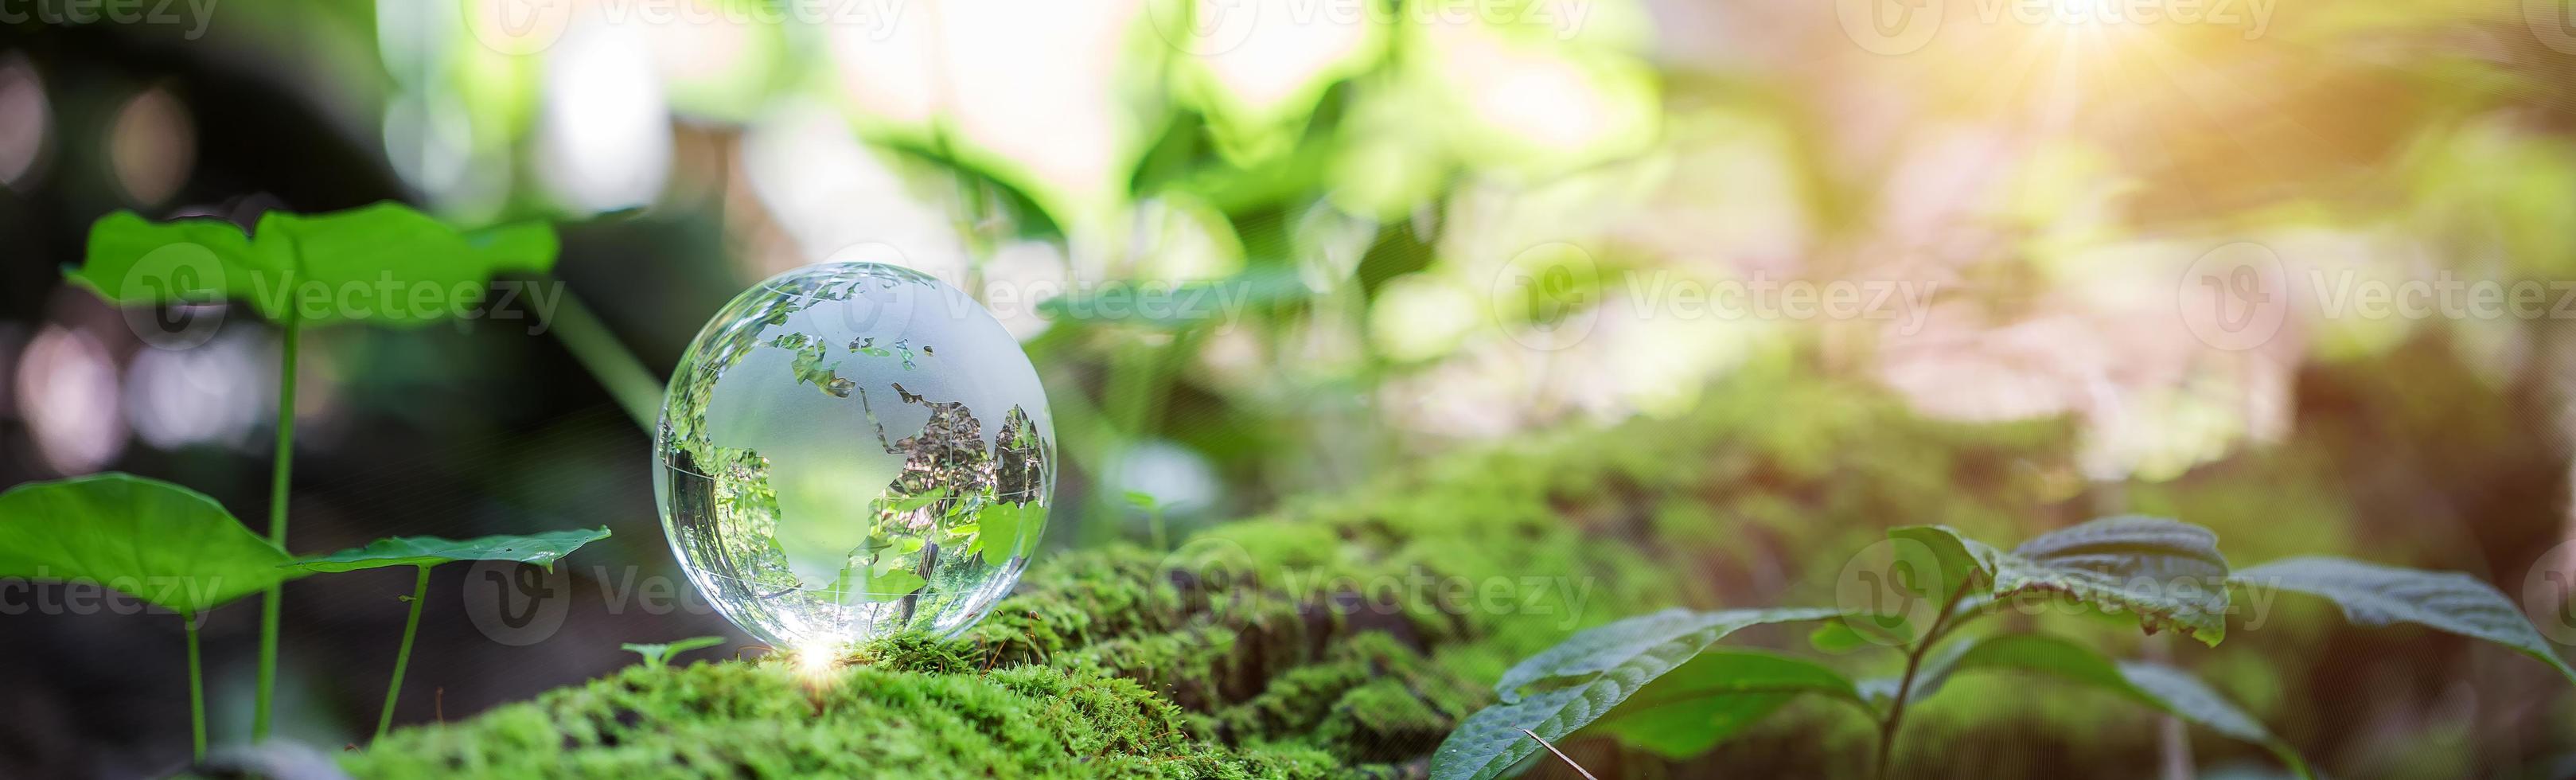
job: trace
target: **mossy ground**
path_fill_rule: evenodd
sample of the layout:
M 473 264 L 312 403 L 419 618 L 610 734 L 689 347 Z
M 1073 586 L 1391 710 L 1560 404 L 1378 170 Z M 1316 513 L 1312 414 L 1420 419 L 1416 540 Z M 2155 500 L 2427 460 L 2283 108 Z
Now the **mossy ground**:
M 1510 664 L 1584 627 L 1674 604 L 1698 607 L 1832 603 L 1831 574 L 1890 525 L 1939 522 L 2005 541 L 2091 513 L 2066 423 L 1968 427 L 1917 420 L 1880 392 L 1782 371 L 1749 372 L 1686 417 L 1530 438 L 1507 447 L 1440 457 L 1364 491 L 1290 502 L 1271 515 L 1214 527 L 1167 554 L 1117 546 L 1042 559 L 991 616 L 954 640 L 904 636 L 875 643 L 817 687 L 780 662 L 724 662 L 661 670 L 638 668 L 455 723 L 409 727 L 341 763 L 358 776 L 485 775 L 1156 775 L 1170 777 L 1412 775 L 1458 720 L 1489 701 L 1488 685 Z M 1822 746 L 1866 738 L 1863 722 L 1787 716 L 1788 739 Z

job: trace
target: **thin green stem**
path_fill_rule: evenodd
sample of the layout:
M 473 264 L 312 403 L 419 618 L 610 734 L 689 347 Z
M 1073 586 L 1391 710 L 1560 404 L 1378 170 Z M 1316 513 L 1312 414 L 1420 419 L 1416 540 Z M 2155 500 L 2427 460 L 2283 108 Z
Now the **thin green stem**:
M 1156 551 L 1165 551 L 1170 549 L 1166 529 L 1164 512 L 1158 507 L 1147 511 L 1147 516 L 1149 527 L 1150 541 Z
M 430 566 L 419 566 L 414 590 L 410 600 L 409 611 L 396 661 L 375 735 L 375 740 L 381 740 L 389 730 L 415 638 L 429 582 Z
M 273 461 L 269 541 L 280 549 L 286 549 L 298 356 L 300 337 L 300 314 L 290 305 L 285 316 L 275 429 L 276 433 Z M 262 741 L 269 735 L 271 726 L 282 606 L 282 584 L 273 584 L 264 592 L 252 735 L 252 742 Z
M 1894 745 L 1907 706 L 1914 693 L 1914 685 L 1924 657 L 1944 634 L 1954 610 L 1965 596 L 1973 581 L 1963 582 L 1943 603 L 1931 624 L 1920 638 L 1907 649 L 1906 666 L 1886 717 L 1881 723 L 1873 777 L 1884 780 L 1888 777 Z
M 663 386 L 634 354 L 623 346 L 605 324 L 575 296 L 567 291 L 560 296 L 560 303 L 550 330 L 582 366 L 589 373 L 607 389 L 618 404 L 641 427 L 650 431 L 658 420 Z
M 192 611 L 184 611 L 180 613 L 185 630 L 190 704 L 192 745 L 192 760 L 202 763 L 207 753 L 207 734 L 203 682 L 197 614 Z

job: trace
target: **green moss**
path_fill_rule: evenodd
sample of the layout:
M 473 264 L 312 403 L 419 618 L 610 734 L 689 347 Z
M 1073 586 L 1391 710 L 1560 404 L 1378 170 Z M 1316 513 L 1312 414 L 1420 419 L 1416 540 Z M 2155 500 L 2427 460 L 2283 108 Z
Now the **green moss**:
M 980 775 L 997 766 L 1028 776 L 1301 777 L 1326 775 L 1336 763 L 1327 755 L 1286 745 L 1246 751 L 1224 748 L 1192 736 L 1182 711 L 1129 680 L 1089 671 L 1023 666 L 982 674 L 928 674 L 865 666 L 846 666 L 813 683 L 785 664 L 728 662 L 665 670 L 634 668 L 582 686 L 555 691 L 530 702 L 502 707 L 466 723 L 408 728 L 342 763 L 354 773 L 373 777 L 492 776 L 866 775 L 895 771 L 926 776 Z
M 1269 515 L 1213 527 L 1168 554 L 1117 546 L 1041 558 L 990 616 L 954 640 L 899 636 L 865 646 L 835 685 L 810 694 L 788 669 L 737 661 L 662 671 L 633 669 L 455 724 L 409 728 L 343 763 L 358 775 L 486 774 L 855 773 L 1059 775 L 1146 774 L 1179 777 L 1413 773 L 1457 721 L 1485 703 L 1502 669 L 1582 628 L 1659 608 L 1833 603 L 1830 577 L 1888 526 L 1938 521 L 2005 541 L 2091 513 L 2065 423 L 1970 427 L 1918 420 L 1876 390 L 1812 377 L 1758 374 L 1721 388 L 1692 416 L 1529 437 L 1509 447 L 1433 459 L 1364 491 L 1293 499 Z M 1857 738 L 1837 727 L 1775 739 Z

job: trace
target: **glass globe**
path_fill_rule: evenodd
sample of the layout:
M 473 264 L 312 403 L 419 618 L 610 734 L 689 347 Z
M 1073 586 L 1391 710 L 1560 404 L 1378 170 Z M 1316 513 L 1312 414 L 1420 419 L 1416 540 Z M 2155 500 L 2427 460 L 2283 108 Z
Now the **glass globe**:
M 910 269 L 871 263 L 831 263 L 782 273 L 735 297 L 698 333 L 670 382 L 656 437 L 656 496 L 669 543 L 690 579 L 721 613 L 749 633 L 782 649 L 823 649 L 909 629 L 952 635 L 979 620 L 1014 584 L 1043 530 L 1055 478 L 1052 420 L 1042 386 L 1018 343 L 991 314 L 961 291 Z

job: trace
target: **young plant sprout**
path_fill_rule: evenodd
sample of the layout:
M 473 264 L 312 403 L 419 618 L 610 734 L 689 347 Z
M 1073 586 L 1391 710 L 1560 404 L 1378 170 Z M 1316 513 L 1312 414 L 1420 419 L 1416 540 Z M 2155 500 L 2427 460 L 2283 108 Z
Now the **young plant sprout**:
M 722 645 L 724 638 L 717 636 L 699 636 L 666 643 L 622 643 L 620 648 L 638 654 L 647 668 L 656 669 L 664 668 L 667 658 L 689 651 Z
M 307 572 L 342 572 L 407 565 L 417 569 L 404 630 L 375 735 L 379 740 L 389 730 L 418 626 L 432 566 L 455 561 L 510 561 L 551 567 L 555 561 L 589 543 L 609 536 L 611 532 L 603 528 L 592 530 L 570 530 L 527 535 L 495 535 L 466 540 L 452 540 L 434 537 L 398 537 L 379 540 L 358 548 L 295 560 L 287 566 Z
M 2180 669 L 2152 663 L 2113 660 L 2080 643 L 2042 634 L 1998 633 L 1943 645 L 1962 628 L 2019 596 L 2053 597 L 2103 615 L 2131 615 L 2149 632 L 2171 628 L 2214 647 L 2224 636 L 2232 589 L 2274 588 L 2325 597 L 2362 625 L 2411 623 L 2504 645 L 2548 664 L 2574 682 L 2576 674 L 2505 595 L 2468 575 L 2397 568 L 2332 557 L 2295 558 L 2231 572 L 2209 529 L 2164 518 L 2120 515 L 2040 535 L 2006 551 L 1938 525 L 1893 528 L 1886 571 L 1860 571 L 1861 584 L 1900 591 L 1892 613 L 1874 596 L 1860 609 L 1791 608 L 1705 612 L 1674 608 L 1585 630 L 1505 671 L 1495 690 L 1501 702 L 1476 713 L 1448 737 L 1431 759 L 1431 776 L 1442 780 L 1495 777 L 1553 741 L 1580 732 L 1610 736 L 1628 745 L 1678 759 L 1704 752 L 1803 694 L 1846 703 L 1872 719 L 1878 727 L 1874 774 L 1885 778 L 1910 704 L 1934 694 L 1954 674 L 1983 670 L 2037 673 L 2096 688 L 2231 737 L 2263 746 L 2299 777 L 2313 776 L 2301 755 L 2227 700 Z M 1902 676 L 1856 681 L 1822 665 L 1783 656 L 1712 649 L 1725 636 L 1756 624 L 1831 620 L 1811 638 L 1820 650 L 1846 650 L 1874 642 L 1902 652 Z
M 206 724 L 198 626 L 204 613 L 223 604 L 310 572 L 286 567 L 288 555 L 251 532 L 213 499 L 182 486 L 121 473 L 109 473 L 49 482 L 27 483 L 0 494 L 0 576 L 101 584 L 178 615 L 185 626 L 193 758 L 202 760 L 206 753 Z
M 516 223 L 463 232 L 399 204 L 385 202 L 312 216 L 269 211 L 248 235 L 229 221 L 198 218 L 155 223 L 127 210 L 109 214 L 92 225 L 85 262 L 65 275 L 113 303 L 149 305 L 243 299 L 281 328 L 282 342 L 267 540 L 275 548 L 286 548 L 300 334 L 304 329 L 342 322 L 370 322 L 401 327 L 417 326 L 471 307 L 485 294 L 485 282 L 498 273 L 547 271 L 558 249 L 552 228 L 538 223 Z M 283 592 L 272 586 L 264 591 L 252 740 L 265 739 L 270 729 Z M 308 293 L 387 284 L 403 284 L 407 307 L 390 312 L 336 305 L 334 296 Z

